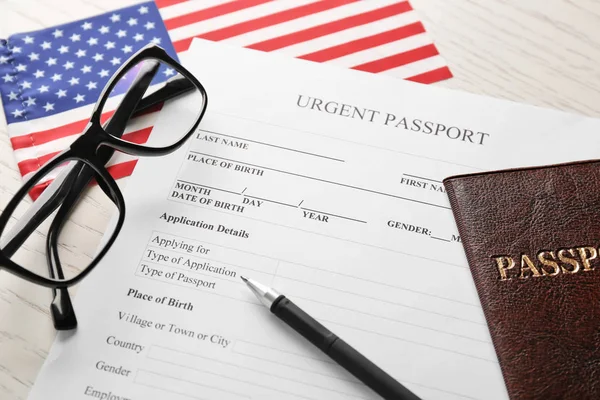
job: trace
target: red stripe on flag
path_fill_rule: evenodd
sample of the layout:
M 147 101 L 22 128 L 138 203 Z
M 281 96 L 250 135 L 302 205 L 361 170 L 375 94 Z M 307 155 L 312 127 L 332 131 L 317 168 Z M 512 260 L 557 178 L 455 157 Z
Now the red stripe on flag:
M 37 170 L 56 155 L 62 151 L 58 151 L 52 153 L 41 156 L 37 158 L 24 160 L 18 163 L 18 167 L 22 176 Z
M 334 33 L 354 27 L 366 24 L 395 15 L 410 11 L 413 9 L 407 1 L 403 1 L 389 6 L 349 17 L 296 32 L 260 42 L 247 46 L 249 48 L 268 52 L 280 49 L 295 44 L 303 42 Z
M 440 68 L 407 78 L 405 79 L 407 80 L 419 83 L 428 84 L 451 78 L 453 77 L 453 75 L 448 67 L 444 67 Z
M 169 30 L 188 25 L 209 19 L 227 14 L 244 9 L 272 1 L 273 0 L 235 0 L 230 2 L 218 5 L 172 18 L 164 21 L 165 27 Z
M 433 44 L 425 46 L 401 53 L 363 64 L 351 68 L 353 69 L 368 72 L 377 73 L 404 65 L 430 57 L 440 54 Z
M 29 192 L 29 194 L 33 201 L 35 201 L 44 190 L 51 184 L 52 180 L 39 184 L 33 187 Z
M 359 0 L 322 0 L 304 5 L 240 23 L 196 36 L 207 40 L 218 41 L 234 37 L 246 33 L 306 16 L 358 1 Z M 179 52 L 188 50 L 194 37 L 190 37 L 173 43 L 175 50 Z
M 51 129 L 11 138 L 11 143 L 14 150 L 31 147 L 52 141 L 61 138 L 81 133 L 85 128 L 89 122 L 89 119 L 85 119 Z M 102 114 L 101 121 L 103 123 L 115 113 L 113 111 Z
M 131 175 L 138 160 L 132 160 L 113 165 L 107 168 L 107 169 L 110 174 L 115 180 L 118 179 L 129 176 Z
M 52 153 L 41 156 L 37 158 L 24 160 L 18 163 L 18 167 L 20 171 L 22 176 L 38 170 L 38 169 L 61 151 L 57 151 Z M 142 144 L 147 142 L 149 136 L 153 128 L 149 127 L 143 129 L 128 133 L 123 135 L 123 140 L 138 144 Z
M 126 177 L 131 175 L 135 167 L 137 160 L 128 161 L 113 165 L 107 168 L 108 171 L 112 177 L 116 180 L 121 178 Z M 52 182 L 52 179 L 43 183 L 34 186 L 29 192 L 30 197 L 35 201 L 39 196 Z
M 320 62 L 328 61 L 350 54 L 399 40 L 425 32 L 424 26 L 419 21 L 412 24 L 349 42 L 297 57 L 299 58 L 311 61 Z
M 34 132 L 30 134 L 14 137 L 10 139 L 14 150 L 31 147 L 69 136 L 82 133 L 89 122 L 89 119 L 79 121 L 64 125 L 44 131 Z M 132 120 L 139 117 L 158 111 L 162 108 L 162 104 L 160 104 L 133 116 Z M 100 121 L 103 125 L 114 113 L 114 110 L 101 115 Z
M 132 143 L 141 144 L 146 143 L 153 128 L 154 127 L 148 127 L 143 129 L 128 133 L 123 135 L 122 139 Z
M 155 3 L 158 8 L 162 8 L 185 2 L 189 0 L 155 0 Z

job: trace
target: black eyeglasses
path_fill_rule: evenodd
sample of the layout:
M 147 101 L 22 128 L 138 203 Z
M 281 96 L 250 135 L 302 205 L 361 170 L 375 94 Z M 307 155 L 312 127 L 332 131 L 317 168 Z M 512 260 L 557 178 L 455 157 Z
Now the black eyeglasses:
M 196 78 L 158 46 L 152 45 L 144 48 L 131 57 L 108 82 L 93 110 L 92 116 L 83 134 L 74 141 L 68 149 L 58 154 L 43 166 L 24 184 L 10 201 L 0 216 L 0 268 L 36 284 L 52 288 L 53 298 L 50 309 L 55 328 L 59 330 L 75 329 L 77 321 L 67 288 L 79 282 L 89 274 L 111 247 L 122 227 L 125 215 L 125 206 L 122 193 L 105 166 L 116 151 L 137 156 L 161 156 L 175 151 L 192 135 L 202 118 L 207 106 L 206 90 Z M 177 120 L 168 135 L 148 136 L 156 113 L 149 112 L 164 104 L 162 112 L 177 112 Z M 104 210 L 107 204 L 117 215 L 115 224 L 107 224 L 103 232 L 89 232 L 86 223 L 95 218 L 99 209 Z M 29 193 L 40 185 L 48 185 L 32 205 L 27 198 Z M 40 241 L 45 241 L 43 255 L 38 251 L 31 251 L 23 258 L 23 251 L 40 248 Z M 81 253 L 82 248 L 93 248 L 95 253 L 86 255 Z M 96 246 L 90 246 L 90 240 L 95 240 Z M 108 122 L 100 122 L 108 116 Z

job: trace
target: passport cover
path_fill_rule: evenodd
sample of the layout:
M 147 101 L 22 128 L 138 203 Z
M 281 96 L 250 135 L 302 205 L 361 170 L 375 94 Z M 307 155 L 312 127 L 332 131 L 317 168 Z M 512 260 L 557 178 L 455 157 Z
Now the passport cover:
M 500 364 L 509 395 L 512 400 L 533 399 L 600 399 L 600 160 L 456 176 L 445 179 L 444 183 Z

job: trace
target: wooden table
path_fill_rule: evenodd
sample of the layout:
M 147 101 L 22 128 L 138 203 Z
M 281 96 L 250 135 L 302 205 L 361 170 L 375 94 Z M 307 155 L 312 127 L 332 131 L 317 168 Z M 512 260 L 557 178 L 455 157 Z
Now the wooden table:
M 600 2 L 592 0 L 484 0 L 411 0 L 413 6 L 421 15 L 428 30 L 433 37 L 442 55 L 447 59 L 455 78 L 435 85 L 600 117 Z M 48 312 L 49 291 L 27 283 L 0 271 L 0 399 L 25 399 L 50 347 L 55 334 Z M 138 2 L 131 0 L 0 0 L 0 36 L 5 38 L 12 33 L 38 29 L 82 18 Z M 12 153 L 3 116 L 0 119 L 0 211 L 22 184 Z M 97 222 L 93 218 L 89 225 L 93 225 Z

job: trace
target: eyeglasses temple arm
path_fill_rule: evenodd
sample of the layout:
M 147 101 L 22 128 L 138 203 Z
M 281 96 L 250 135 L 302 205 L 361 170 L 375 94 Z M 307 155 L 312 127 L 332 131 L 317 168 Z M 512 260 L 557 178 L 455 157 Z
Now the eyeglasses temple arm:
M 58 237 L 64 223 L 67 219 L 73 208 L 96 173 L 90 167 L 82 163 L 82 167 L 64 199 L 50 227 L 46 241 L 46 253 L 50 277 L 64 278 L 64 274 L 60 265 L 57 261 Z M 140 101 L 158 70 L 160 64 L 155 62 L 145 64 L 143 68 L 138 74 L 130 89 L 125 94 L 120 105 L 104 127 L 105 132 L 117 137 L 121 137 L 131 116 L 135 112 Z M 53 296 L 50 309 L 55 329 L 60 330 L 67 330 L 74 329 L 77 325 L 77 321 L 70 296 L 67 288 L 52 288 Z M 103 147 L 98 150 L 97 155 L 103 165 L 107 163 L 115 151 L 108 147 Z M 101 179 L 97 179 L 98 184 L 108 197 L 112 199 L 107 187 Z

